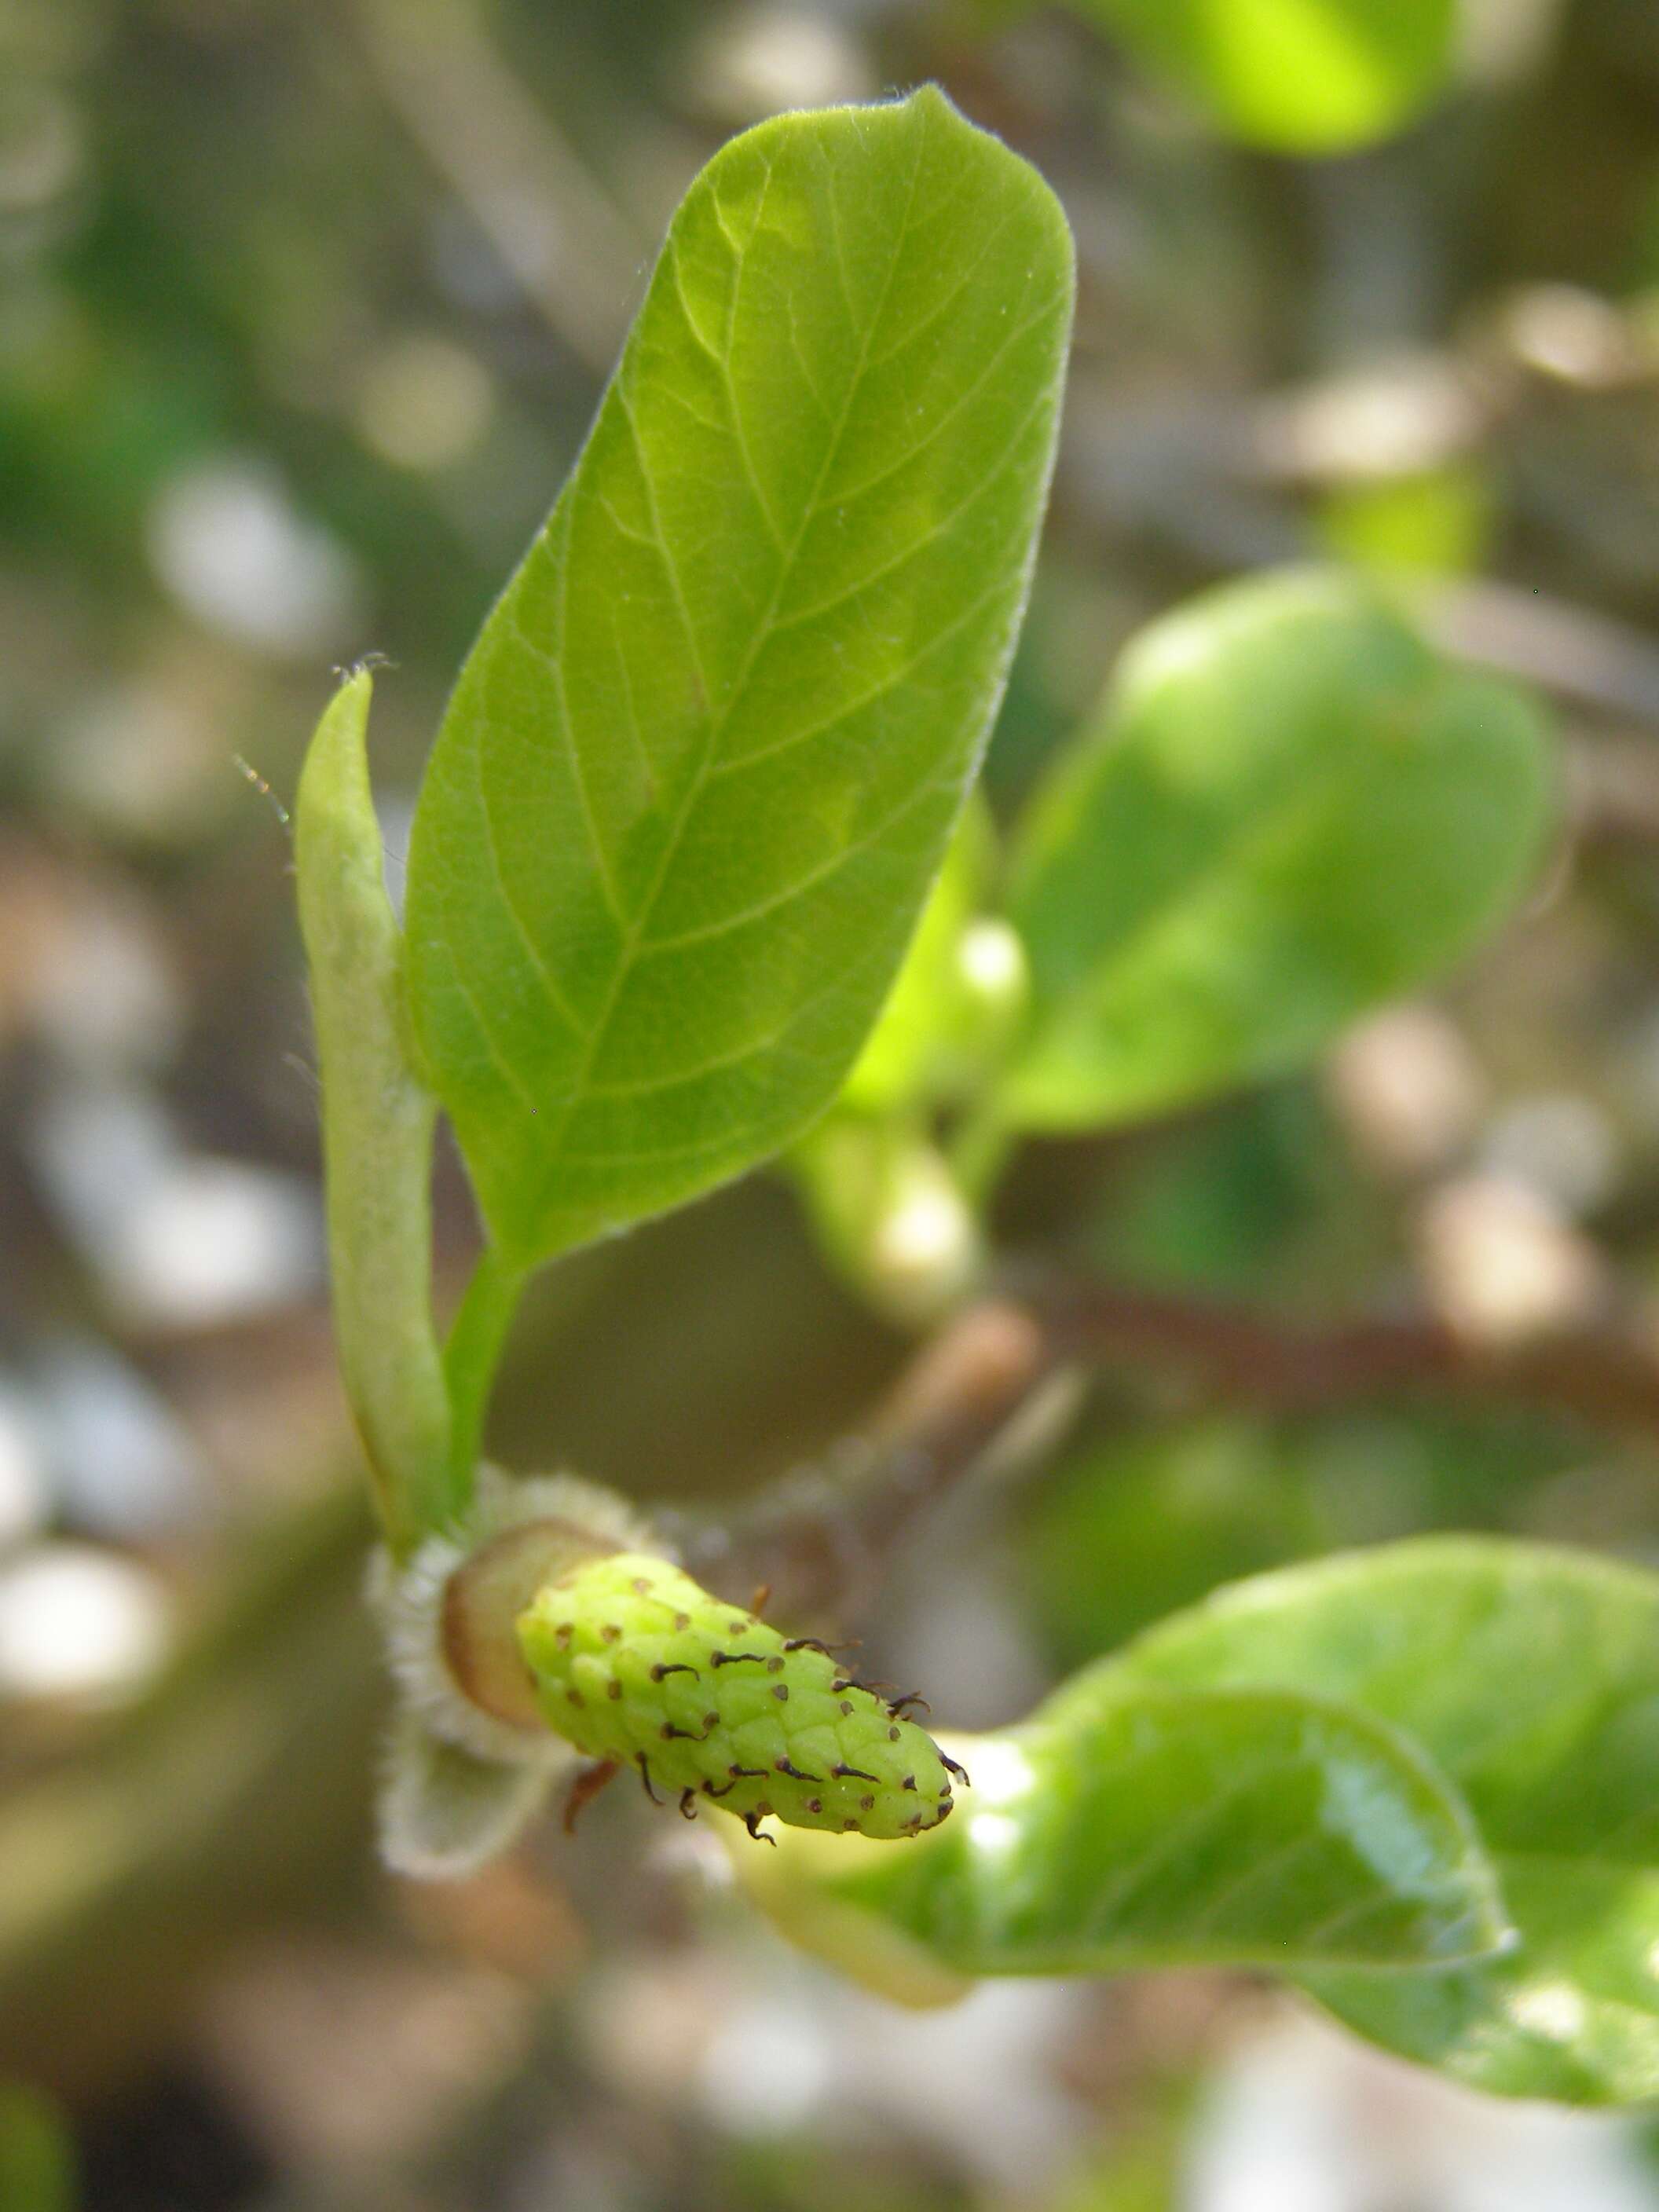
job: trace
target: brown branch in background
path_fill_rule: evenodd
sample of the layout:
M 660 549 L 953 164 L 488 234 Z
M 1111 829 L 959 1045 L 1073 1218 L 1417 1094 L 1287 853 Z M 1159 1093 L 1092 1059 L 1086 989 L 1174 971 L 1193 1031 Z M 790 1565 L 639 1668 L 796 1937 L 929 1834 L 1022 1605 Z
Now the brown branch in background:
M 1659 1358 L 1615 1330 L 1565 1332 L 1501 1348 L 1478 1346 L 1435 1320 L 1375 1318 L 1315 1327 L 1212 1301 L 1074 1279 L 1046 1282 L 1026 1300 L 992 1299 L 969 1308 L 921 1351 L 863 1435 L 839 1447 L 824 1466 L 787 1477 L 724 1529 L 686 1523 L 671 1528 L 693 1571 L 739 1595 L 757 1580 L 773 1584 L 786 1611 L 856 1613 L 894 1550 L 955 1487 L 1012 1449 L 1024 1458 L 1051 1447 L 1076 1398 L 1055 1386 L 1087 1370 L 1121 1368 L 1187 1385 L 1195 1402 L 1305 1413 L 1401 1395 L 1529 1407 L 1659 1443 Z
M 988 1300 L 969 1307 L 922 1347 L 862 1431 L 841 1442 L 820 1465 L 787 1474 L 738 1517 L 716 1525 L 659 1515 L 659 1525 L 681 1547 L 691 1572 L 740 1598 L 758 1583 L 772 1586 L 779 1612 L 811 1613 L 832 1607 L 839 1620 L 851 1619 L 868 1600 L 889 1558 L 933 1507 L 991 1460 L 1054 1441 L 1048 1413 L 1060 1414 L 1068 1353 L 1034 1313 L 1010 1301 Z
M 544 321 L 586 367 L 602 378 L 609 374 L 631 312 L 644 248 L 641 239 L 491 46 L 473 10 L 456 0 L 356 0 L 355 17 L 376 85 L 434 168 L 444 177 Z
M 1418 593 L 1420 614 L 1431 636 L 1443 650 L 1532 683 L 1568 702 L 1620 719 L 1659 725 L 1659 643 L 1639 629 L 1553 596 L 1488 579 L 1437 581 Z
M 1315 1410 L 1400 1392 L 1528 1407 L 1659 1441 L 1659 1358 L 1613 1328 L 1564 1332 L 1502 1347 L 1476 1346 L 1439 1322 L 1425 1319 L 1370 1319 L 1320 1326 L 1267 1317 L 1223 1304 L 1073 1280 L 1042 1294 L 1038 1309 L 1060 1355 L 1104 1364 L 1155 1363 L 1166 1372 L 1188 1373 L 1212 1399 L 1279 1411 Z

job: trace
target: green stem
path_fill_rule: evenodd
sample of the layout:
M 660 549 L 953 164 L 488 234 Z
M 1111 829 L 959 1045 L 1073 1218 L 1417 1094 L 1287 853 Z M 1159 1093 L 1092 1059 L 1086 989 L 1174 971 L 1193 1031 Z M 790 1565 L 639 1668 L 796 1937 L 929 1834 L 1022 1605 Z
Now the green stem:
M 453 1483 L 469 1494 L 480 1450 L 490 1389 L 527 1273 L 523 1267 L 503 1257 L 498 1247 L 487 1243 L 479 1257 L 451 1328 L 443 1358 L 452 1415 L 450 1471 Z
M 320 1078 L 329 1243 L 335 1328 L 343 1378 L 369 1466 L 378 1512 L 393 1552 L 405 1553 L 423 1532 L 451 1518 L 459 1503 L 450 1470 L 450 1413 L 431 1308 L 430 1170 L 436 1103 L 412 1072 L 404 1047 L 398 925 L 385 890 L 381 841 L 372 803 L 365 743 L 372 680 L 362 671 L 343 684 L 324 714 L 308 750 L 296 798 L 295 836 L 300 918 L 309 967 Z
M 982 1210 L 997 1182 L 1017 1140 L 1015 1133 L 1001 1118 L 994 1091 L 989 1088 L 970 1108 L 952 1137 L 946 1152 L 951 1169 L 960 1189 L 975 1208 Z

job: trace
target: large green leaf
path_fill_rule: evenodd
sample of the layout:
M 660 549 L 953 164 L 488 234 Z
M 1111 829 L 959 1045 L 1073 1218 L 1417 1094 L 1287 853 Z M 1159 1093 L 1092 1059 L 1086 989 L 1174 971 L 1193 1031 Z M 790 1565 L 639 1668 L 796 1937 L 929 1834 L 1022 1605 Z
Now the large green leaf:
M 1019 619 L 1053 453 L 1072 295 L 1069 238 L 1059 207 L 1035 173 L 928 89 L 898 105 L 781 117 L 732 143 L 702 173 L 679 210 L 619 368 L 572 479 L 469 657 L 432 757 L 411 838 L 407 928 L 410 1004 L 424 1068 L 453 1121 L 494 1239 L 514 1261 L 530 1261 L 702 1193 L 788 1143 L 831 1102 L 884 999 L 979 758 Z
M 1412 1735 L 1462 1790 L 1497 1868 L 1522 1943 L 1506 1956 L 1437 1978 L 1317 1973 L 1307 1984 L 1361 2033 L 1490 2091 L 1592 2102 L 1643 2102 L 1659 2095 L 1659 1577 L 1582 1556 L 1496 1540 L 1434 1538 L 1290 1570 L 1243 1584 L 1149 1632 L 1120 1663 L 1144 1680 L 1182 1686 L 1307 1687 L 1370 1711 Z
M 1445 82 L 1454 57 L 1457 0 L 1073 0 L 1079 11 L 1103 22 L 1155 70 L 1172 79 L 1227 132 L 1247 142 L 1287 153 L 1315 155 L 1346 152 L 1392 133 L 1425 106 Z
M 1506 1932 L 1494 1881 L 1463 1805 L 1410 1746 L 1376 1722 L 1299 1693 L 1170 1690 L 1096 1668 L 1014 1732 L 960 1747 L 972 1776 L 956 1819 L 901 1850 L 862 1846 L 853 1838 L 782 1836 L 778 1857 L 751 1876 L 796 1939 L 863 1968 L 882 1958 L 866 1923 L 873 1915 L 927 1958 L 960 1974 L 1067 1973 L 1206 1961 L 1273 1965 L 1443 1966 L 1490 1951 Z
M 1033 1017 L 1006 1079 L 1003 1113 L 1023 1127 L 1068 1129 L 1122 1121 L 1307 1061 L 1355 1013 L 1437 974 L 1469 950 L 1512 906 L 1536 865 L 1551 807 L 1548 749 L 1538 710 L 1515 688 L 1444 663 L 1364 583 L 1337 573 L 1294 571 L 1214 591 L 1148 630 L 1127 655 L 1102 720 L 1036 795 L 1016 857 L 1011 909 L 1032 963 Z

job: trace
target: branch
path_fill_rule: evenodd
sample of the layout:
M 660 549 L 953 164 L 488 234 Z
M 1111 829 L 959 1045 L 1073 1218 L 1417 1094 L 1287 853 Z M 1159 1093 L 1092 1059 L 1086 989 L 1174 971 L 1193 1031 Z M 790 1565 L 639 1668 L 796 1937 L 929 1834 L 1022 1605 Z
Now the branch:
M 625 217 L 503 64 L 471 9 L 447 0 L 356 0 L 355 21 L 377 85 L 434 169 L 445 178 L 546 324 L 589 370 L 600 378 L 609 374 L 632 306 L 643 248 Z
M 1185 1380 L 1199 1401 L 1286 1413 L 1313 1411 L 1401 1395 L 1525 1407 L 1659 1442 L 1659 1358 L 1617 1330 L 1569 1332 L 1504 1348 L 1476 1346 L 1433 1319 L 1371 1317 L 1316 1327 L 1205 1299 L 1049 1276 L 1022 1299 L 998 1298 L 971 1306 L 921 1352 L 862 1434 L 838 1446 L 823 1465 L 787 1476 L 723 1528 L 686 1521 L 668 1528 L 696 1574 L 740 1597 L 758 1580 L 776 1588 L 781 1610 L 852 1617 L 866 1602 L 891 1554 L 952 1491 L 995 1462 L 1029 1458 L 1053 1447 L 1076 1404 L 1076 1379 L 1091 1370 L 1121 1368 Z
M 1212 1399 L 1280 1411 L 1310 1411 L 1397 1392 L 1525 1406 L 1659 1441 L 1659 1361 L 1638 1342 L 1614 1329 L 1565 1332 L 1503 1347 L 1477 1345 L 1435 1320 L 1369 1318 L 1319 1327 L 1269 1317 L 1219 1303 L 1072 1280 L 1037 1294 L 1047 1335 L 1063 1354 L 1099 1364 L 1139 1364 L 1150 1356 L 1167 1370 L 1187 1370 Z
M 1001 1466 L 1051 1446 L 1074 1403 L 1066 1348 L 1034 1313 L 1009 1301 L 988 1300 L 968 1308 L 921 1350 L 861 1431 L 839 1443 L 820 1464 L 788 1474 L 763 1492 L 747 1510 L 717 1524 L 659 1513 L 656 1523 L 680 1548 L 693 1574 L 743 1601 L 758 1583 L 775 1591 L 779 1613 L 815 1614 L 831 1609 L 838 1620 L 849 1620 L 866 1605 L 890 1558 L 936 1505 L 994 1461 Z

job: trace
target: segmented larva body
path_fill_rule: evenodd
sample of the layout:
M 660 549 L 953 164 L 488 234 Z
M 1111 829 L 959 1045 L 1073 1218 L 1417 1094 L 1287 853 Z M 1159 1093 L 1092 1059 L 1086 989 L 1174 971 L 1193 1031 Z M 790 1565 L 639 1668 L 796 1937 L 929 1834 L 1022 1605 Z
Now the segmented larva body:
M 549 1725 L 594 1759 L 636 1766 L 650 1787 L 677 1792 L 688 1815 L 706 1800 L 750 1826 L 770 1814 L 787 1824 L 898 1840 L 937 1826 L 951 1810 L 951 1784 L 945 1761 L 927 1732 L 848 1677 L 820 1646 L 783 1636 L 744 1609 L 717 1601 L 674 1566 L 647 1554 L 621 1552 L 584 1563 L 544 1588 L 519 1620 L 519 1639 Z

